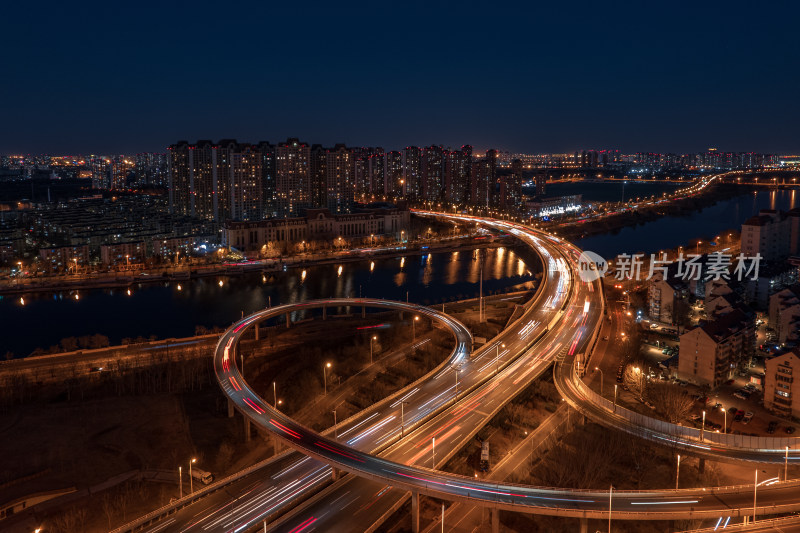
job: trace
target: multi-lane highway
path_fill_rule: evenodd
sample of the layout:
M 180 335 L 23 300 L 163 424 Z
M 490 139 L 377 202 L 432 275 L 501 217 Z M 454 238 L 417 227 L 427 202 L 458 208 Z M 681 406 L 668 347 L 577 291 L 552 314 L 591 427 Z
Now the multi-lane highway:
M 360 419 L 357 426 L 337 429 L 332 437 L 319 435 L 274 409 L 247 386 L 232 361 L 237 340 L 260 317 L 249 317 L 235 324 L 220 338 L 215 357 L 215 371 L 226 394 L 246 416 L 261 427 L 269 430 L 311 458 L 292 459 L 273 475 L 276 485 L 252 498 L 240 492 L 219 508 L 202 514 L 187 530 L 244 531 L 331 474 L 323 462 L 358 476 L 341 481 L 276 525 L 276 529 L 294 532 L 316 530 L 363 531 L 397 507 L 410 491 L 494 508 L 574 517 L 606 517 L 609 512 L 609 493 L 490 483 L 431 470 L 462 446 L 491 417 L 493 412 L 512 398 L 556 358 L 581 353 L 592 342 L 603 312 L 601 283 L 581 283 L 573 268 L 580 252 L 566 242 L 511 222 L 436 214 L 482 224 L 512 233 L 539 253 L 545 266 L 546 278 L 534 302 L 518 321 L 494 342 L 470 357 L 466 351 L 449 365 L 381 411 Z M 752 512 L 752 487 L 744 487 L 612 493 L 611 513 L 621 518 L 650 519 L 693 517 L 739 516 Z M 763 502 L 769 502 L 771 511 L 796 508 L 797 483 L 777 483 L 758 489 Z M 398 415 L 420 425 L 402 438 Z M 406 303 L 377 301 L 401 309 Z M 163 522 L 152 529 L 168 530 Z M 359 299 L 353 305 L 369 304 Z
M 413 436 L 401 441 L 391 452 L 392 460 L 369 454 L 340 441 L 325 438 L 273 410 L 243 385 L 240 391 L 227 388 L 226 392 L 252 420 L 278 434 L 294 448 L 343 470 L 396 487 L 451 500 L 481 504 L 489 507 L 527 512 L 541 512 L 554 515 L 602 518 L 608 514 L 608 493 L 489 483 L 443 473 L 419 465 L 420 460 L 430 453 L 431 466 L 436 467 L 434 437 L 446 431 L 458 431 L 437 418 L 429 447 L 425 439 L 415 442 Z M 651 519 L 714 517 L 724 514 L 736 516 L 749 513 L 752 508 L 750 494 L 739 487 L 730 488 L 619 492 L 612 496 L 611 512 L 626 518 Z M 575 277 L 570 264 L 577 259 L 577 252 L 566 243 L 547 237 L 561 257 L 546 249 L 539 251 L 547 256 L 548 272 L 557 272 L 564 300 L 546 301 L 539 308 L 557 309 L 557 316 L 550 320 L 540 342 L 552 344 L 559 340 L 569 356 L 577 352 L 589 339 L 583 337 L 587 327 L 593 332 L 600 318 L 600 313 L 589 314 L 594 299 L 591 295 L 599 292 L 599 283 L 579 283 Z M 799 504 L 794 500 L 799 483 L 777 483 L 762 489 L 762 496 L 773 505 L 773 509 L 789 509 Z M 479 394 L 485 396 L 507 377 L 517 376 L 524 358 L 519 358 L 515 363 L 490 382 L 466 396 L 453 408 L 464 411 L 481 403 L 472 401 Z M 215 365 L 221 382 L 236 374 L 235 368 L 223 366 L 224 357 L 218 349 Z M 318 526 L 324 517 L 311 515 L 290 530 L 296 531 Z M 499 223 L 509 231 L 524 231 L 512 223 Z M 340 515 L 334 524 L 326 524 L 325 530 L 343 522 Z M 227 342 L 224 334 L 219 346 Z M 538 241 L 543 240 L 535 235 L 528 235 Z M 344 527 L 349 528 L 349 515 Z

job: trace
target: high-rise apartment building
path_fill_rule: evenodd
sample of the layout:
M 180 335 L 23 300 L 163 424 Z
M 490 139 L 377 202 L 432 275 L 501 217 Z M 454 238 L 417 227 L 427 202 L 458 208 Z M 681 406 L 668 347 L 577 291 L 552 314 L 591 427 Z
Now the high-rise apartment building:
M 499 197 L 499 204 L 502 209 L 513 211 L 519 211 L 523 210 L 522 187 L 523 176 L 522 163 L 520 159 L 513 159 L 511 163 L 511 173 L 506 173 L 501 177 Z
M 385 156 L 383 148 L 379 147 L 370 150 L 368 165 L 369 184 L 370 193 L 376 197 L 382 198 L 387 195 L 385 175 Z
M 354 203 L 355 187 L 354 181 L 355 173 L 355 156 L 344 144 L 338 144 L 333 148 L 328 150 L 326 163 L 327 175 L 327 207 L 333 214 L 345 214 L 351 212 Z
M 310 169 L 310 146 L 296 138 L 290 138 L 284 142 L 278 144 L 276 152 L 276 184 L 277 212 L 279 217 L 287 217 L 300 216 L 304 210 L 314 206 L 313 202 L 314 198 Z
M 421 174 L 422 176 L 422 200 L 433 203 L 441 202 L 444 196 L 444 171 L 445 167 L 444 152 L 441 146 L 432 145 L 424 149 L 422 156 Z
M 411 201 L 418 201 L 422 199 L 422 150 L 418 147 L 406 147 L 403 151 L 403 161 L 404 197 Z
M 277 216 L 276 176 L 276 146 L 266 141 L 262 141 L 258 143 L 257 148 L 261 157 L 263 197 L 263 217 L 268 218 Z
M 403 198 L 405 186 L 403 157 L 403 153 L 398 151 L 391 151 L 386 153 L 385 158 L 385 167 L 384 174 L 386 195 L 394 198 Z
M 321 207 L 327 205 L 327 154 L 328 150 L 319 144 L 313 144 L 310 150 L 310 170 L 312 197 L 311 202 L 313 207 Z
M 176 213 L 219 222 L 230 220 L 258 220 L 274 214 L 274 147 L 265 142 L 255 145 L 240 143 L 232 139 L 224 139 L 215 144 L 207 140 L 199 141 L 193 145 L 183 141 L 169 147 L 169 186 L 171 210 Z

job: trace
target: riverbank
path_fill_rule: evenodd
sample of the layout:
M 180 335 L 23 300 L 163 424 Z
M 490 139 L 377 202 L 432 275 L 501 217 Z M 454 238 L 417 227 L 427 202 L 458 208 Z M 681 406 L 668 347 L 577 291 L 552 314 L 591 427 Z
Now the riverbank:
M 334 252 L 307 253 L 284 257 L 215 264 L 188 264 L 175 267 L 162 267 L 124 272 L 96 272 L 75 276 L 39 276 L 0 281 L 0 295 L 22 295 L 29 293 L 90 290 L 97 289 L 124 288 L 140 284 L 184 281 L 211 276 L 228 277 L 254 272 L 261 272 L 268 275 L 291 268 L 302 268 L 334 264 L 350 263 L 372 259 L 383 259 L 406 256 L 418 256 L 429 253 L 444 253 L 462 250 L 507 246 L 510 237 L 500 237 L 488 240 L 475 241 L 475 235 L 465 235 L 436 240 L 426 240 L 369 249 L 353 249 Z

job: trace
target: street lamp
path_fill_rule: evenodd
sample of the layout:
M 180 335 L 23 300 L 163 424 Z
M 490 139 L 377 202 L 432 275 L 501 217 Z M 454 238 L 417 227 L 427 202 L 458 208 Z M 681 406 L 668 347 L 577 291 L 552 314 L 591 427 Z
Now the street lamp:
M 192 464 L 196 463 L 196 458 L 192 458 L 189 464 L 189 468 L 190 488 L 190 494 L 194 493 L 193 492 L 193 487 L 192 468 Z
M 496 375 L 499 371 L 499 350 L 502 346 L 504 349 L 506 345 L 503 343 L 504 344 L 500 344 L 496 345 Z
M 785 454 L 784 475 L 784 481 L 788 481 L 788 455 L 789 449 L 788 444 L 785 448 Z
M 435 437 L 432 437 L 432 468 L 435 469 Z
M 331 367 L 331 363 L 329 362 L 323 366 L 324 382 L 324 395 L 327 395 L 327 369 Z
M 726 411 L 724 407 L 721 407 L 722 412 L 723 410 L 724 416 L 724 420 L 723 433 L 727 433 L 727 409 Z
M 616 412 L 616 405 L 618 388 L 618 384 L 615 384 L 614 387 L 614 396 L 613 407 L 613 411 Z
M 598 367 L 596 365 L 595 370 L 599 371 L 601 375 L 600 388 L 600 392 L 601 398 L 603 395 L 603 384 L 604 378 L 602 370 Z
M 182 466 L 179 466 L 179 499 L 183 498 L 182 497 Z
M 702 412 L 702 423 L 700 433 L 700 439 L 702 443 L 704 440 L 704 431 L 706 416 L 706 412 L 704 409 Z
M 338 438 L 337 418 L 336 416 L 336 409 L 333 409 L 334 425 L 335 434 L 335 438 L 339 439 Z
M 675 487 L 676 491 L 679 487 L 679 481 L 680 465 L 681 457 L 679 453 L 677 456 L 676 482 Z
M 377 336 L 372 336 L 370 342 L 370 363 L 372 366 L 373 362 L 373 352 L 374 350 L 373 345 L 375 340 L 377 340 Z
M 416 337 L 415 328 L 415 324 L 418 320 L 419 322 L 419 316 L 415 316 L 414 319 L 414 321 L 412 321 L 412 329 L 413 339 L 415 342 Z
M 276 383 L 277 382 L 273 381 L 273 385 L 274 401 L 274 409 L 278 410 L 277 409 L 277 400 L 276 387 Z
M 404 401 L 402 402 L 401 403 L 401 435 L 400 433 L 401 438 L 403 437 L 404 427 L 404 405 L 408 404 L 410 402 Z

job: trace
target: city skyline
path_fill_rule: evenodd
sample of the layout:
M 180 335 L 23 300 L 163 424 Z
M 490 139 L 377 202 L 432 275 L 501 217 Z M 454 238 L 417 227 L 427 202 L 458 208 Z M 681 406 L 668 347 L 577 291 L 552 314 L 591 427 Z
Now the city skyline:
M 288 6 L 248 6 L 246 10 L 200 3 L 188 7 L 170 6 L 134 11 L 98 3 L 75 8 L 52 4 L 35 13 L 21 4 L 7 6 L 8 20 L 13 20 L 2 37 L 4 48 L 16 52 L 5 68 L 8 81 L 2 89 L 5 128 L 0 135 L 0 153 L 127 153 L 161 151 L 175 139 L 222 138 L 277 139 L 299 134 L 325 144 L 400 146 L 440 144 L 460 147 L 466 140 L 478 150 L 494 148 L 515 152 L 548 153 L 612 147 L 625 151 L 687 152 L 714 145 L 722 150 L 791 153 L 799 151 L 792 130 L 800 118 L 800 107 L 792 89 L 800 75 L 787 67 L 800 59 L 800 47 L 791 37 L 798 5 L 771 5 L 754 12 L 743 2 L 666 9 L 618 4 L 600 10 L 589 4 L 500 9 L 465 4 L 457 10 L 441 7 L 311 6 L 301 18 Z

